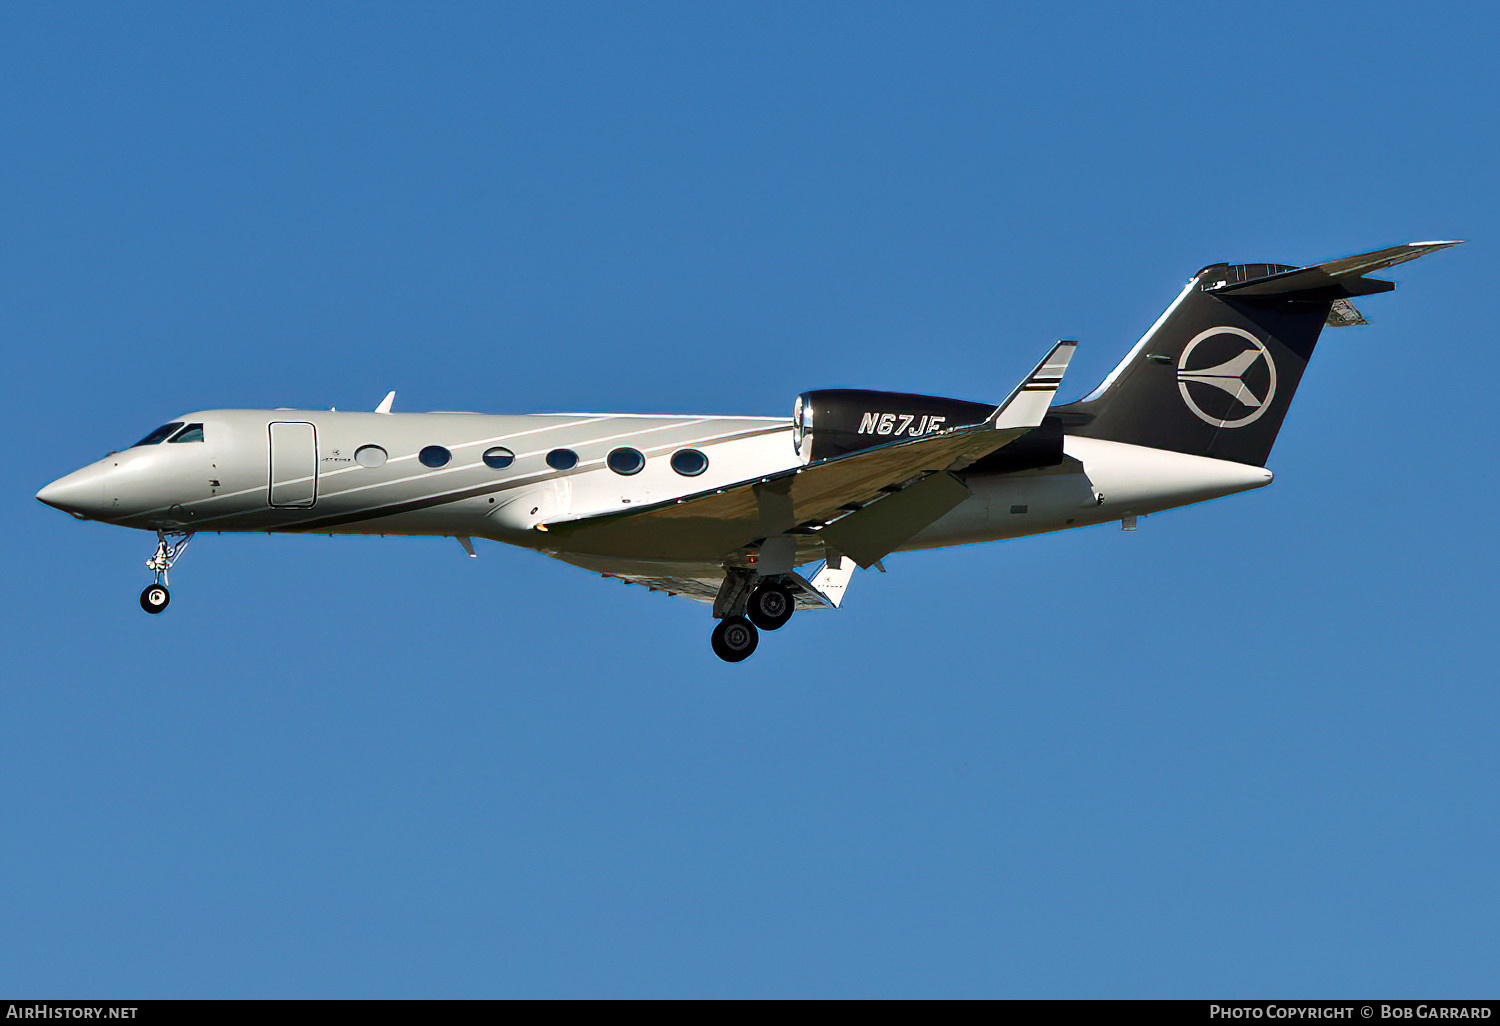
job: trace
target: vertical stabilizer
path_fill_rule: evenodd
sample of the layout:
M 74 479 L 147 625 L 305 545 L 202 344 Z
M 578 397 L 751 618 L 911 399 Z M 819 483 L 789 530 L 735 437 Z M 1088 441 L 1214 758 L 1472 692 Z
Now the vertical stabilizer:
M 1323 326 L 1363 322 L 1347 299 L 1394 290 L 1393 282 L 1365 277 L 1366 272 L 1400 263 L 1459 243 L 1414 243 L 1306 267 L 1272 264 L 1210 265 L 1197 273 L 1170 307 L 1095 392 L 1083 400 L 1052 410 L 1067 433 L 1264 466 Z

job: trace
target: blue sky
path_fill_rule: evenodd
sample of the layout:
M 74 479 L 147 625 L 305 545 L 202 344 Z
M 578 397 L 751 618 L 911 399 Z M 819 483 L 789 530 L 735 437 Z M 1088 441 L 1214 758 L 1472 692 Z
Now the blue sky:
M 1493 393 L 1497 135 L 1491 4 L 1269 4 L 1245 6 L 793 5 L 8 5 L 0 15 L 0 288 L 6 355 L 4 679 L 0 703 L 0 992 L 21 996 L 1494 996 L 1500 956 Z M 799 390 L 845 386 L 999 399 L 1059 336 L 1081 339 L 1065 397 L 1094 386 L 1199 266 L 1216 261 L 1302 263 L 1429 237 L 1473 242 L 1395 271 L 1399 291 L 1361 304 L 1373 325 L 1325 335 L 1271 460 L 1273 487 L 1140 523 L 889 559 L 889 574 L 857 574 L 843 611 L 800 617 L 738 667 L 711 656 L 705 610 L 489 543 L 472 562 L 447 540 L 223 536 L 198 539 L 177 569 L 169 614 L 140 613 L 148 535 L 72 520 L 33 501 L 36 488 L 190 408 L 366 406 L 395 387 L 400 410 L 788 413 Z

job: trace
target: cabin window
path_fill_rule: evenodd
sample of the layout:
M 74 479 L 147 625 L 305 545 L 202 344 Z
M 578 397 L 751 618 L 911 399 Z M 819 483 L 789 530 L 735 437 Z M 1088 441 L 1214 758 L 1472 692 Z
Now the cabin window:
M 606 460 L 607 467 L 618 474 L 627 476 L 636 474 L 644 468 L 646 460 L 642 453 L 633 448 L 623 447 L 611 451 Z
M 132 448 L 142 446 L 159 444 L 183 426 L 183 422 L 174 422 L 159 427 L 133 445 Z
M 554 449 L 548 453 L 545 459 L 547 464 L 555 470 L 568 470 L 576 466 L 578 462 L 578 456 L 574 451 L 567 449 Z
M 204 442 L 203 424 L 199 423 L 189 424 L 180 432 L 170 439 L 171 443 Z
M 449 450 L 441 446 L 431 445 L 421 449 L 418 456 L 419 460 L 424 466 L 435 469 L 445 466 L 450 462 L 452 457 Z
M 513 463 L 515 458 L 512 451 L 503 447 L 493 447 L 484 452 L 482 458 L 484 463 L 492 469 L 505 469 Z
M 683 476 L 698 476 L 705 472 L 709 463 L 708 458 L 701 451 L 694 449 L 683 449 L 674 453 L 669 461 L 673 470 Z
M 354 459 L 358 465 L 368 468 L 377 468 L 382 466 L 386 463 L 388 455 L 385 449 L 377 445 L 364 445 L 355 450 Z

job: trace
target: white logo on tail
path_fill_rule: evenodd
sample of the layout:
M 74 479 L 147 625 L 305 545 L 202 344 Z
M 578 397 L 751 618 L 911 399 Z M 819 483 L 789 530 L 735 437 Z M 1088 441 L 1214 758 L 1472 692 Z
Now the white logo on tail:
M 1186 405 L 1198 418 L 1211 425 L 1223 428 L 1236 428 L 1245 426 L 1260 418 L 1270 406 L 1275 394 L 1277 378 L 1275 365 L 1268 350 L 1255 336 L 1239 328 L 1223 326 L 1211 328 L 1197 335 L 1186 345 L 1178 361 L 1177 370 L 1178 387 Z M 1212 366 L 1188 368 L 1195 348 L 1206 339 L 1231 335 L 1250 346 L 1236 356 Z M 1242 417 L 1224 419 L 1213 416 L 1203 410 L 1194 399 L 1189 388 L 1190 384 L 1205 385 L 1223 391 L 1248 410 Z M 1267 369 L 1267 382 L 1264 387 L 1265 395 L 1259 396 L 1244 382 L 1244 376 L 1262 359 Z

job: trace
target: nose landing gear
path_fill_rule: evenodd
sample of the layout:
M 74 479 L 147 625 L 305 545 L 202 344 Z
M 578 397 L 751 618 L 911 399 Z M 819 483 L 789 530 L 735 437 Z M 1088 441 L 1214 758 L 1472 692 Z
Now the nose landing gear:
M 168 587 L 168 572 L 182 554 L 193 537 L 193 532 L 167 531 L 158 530 L 158 544 L 156 552 L 144 565 L 155 575 L 155 583 L 145 588 L 140 594 L 139 601 L 142 609 L 148 613 L 157 614 L 166 609 L 170 601 L 170 593 Z

